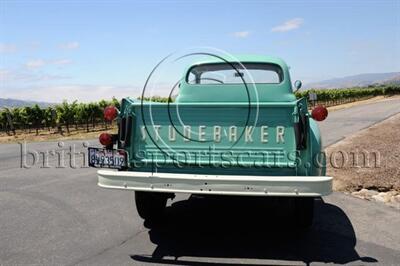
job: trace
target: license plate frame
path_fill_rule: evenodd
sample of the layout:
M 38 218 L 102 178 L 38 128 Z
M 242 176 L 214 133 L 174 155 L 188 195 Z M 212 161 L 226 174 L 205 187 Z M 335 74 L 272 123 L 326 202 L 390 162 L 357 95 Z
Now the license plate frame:
M 88 163 L 89 167 L 102 168 L 119 169 L 123 169 L 127 168 L 128 156 L 125 150 L 119 149 L 111 149 L 92 147 L 88 147 Z

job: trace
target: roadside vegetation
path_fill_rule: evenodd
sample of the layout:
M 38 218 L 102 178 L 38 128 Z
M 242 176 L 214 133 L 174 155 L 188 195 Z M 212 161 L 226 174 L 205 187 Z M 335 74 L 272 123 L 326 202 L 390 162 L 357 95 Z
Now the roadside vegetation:
M 73 138 L 82 138 L 96 135 L 90 133 L 106 130 L 111 130 L 115 128 L 114 124 L 106 121 L 103 117 L 103 111 L 106 106 L 113 105 L 119 108 L 119 101 L 114 98 L 110 101 L 103 100 L 93 103 L 79 103 L 76 101 L 69 103 L 65 101 L 61 104 L 44 108 L 40 108 L 37 104 L 31 107 L 13 108 L 12 109 L 6 108 L 0 110 L 0 142 L 7 142 L 17 140 L 39 140 Z
M 339 105 L 348 103 L 367 99 L 378 96 L 390 96 L 400 94 L 400 85 L 385 85 L 383 86 L 372 86 L 360 88 L 360 87 L 345 89 L 314 89 L 296 92 L 296 97 L 299 98 L 307 97 L 308 98 L 311 93 L 315 93 L 318 99 L 312 103 L 316 105 L 321 104 L 327 107 Z
M 7 142 L 19 139 L 35 140 L 35 136 L 42 136 L 36 140 L 41 140 L 63 138 L 84 138 L 86 134 L 90 134 L 86 137 L 91 137 L 90 133 L 105 130 L 115 129 L 115 125 L 104 120 L 103 115 L 104 108 L 109 105 L 113 105 L 119 108 L 119 101 L 114 98 L 110 101 L 103 100 L 93 103 L 79 103 L 76 101 L 69 103 L 65 101 L 61 104 L 45 108 L 40 108 L 37 104 L 32 107 L 12 108 L 13 109 L 6 108 L 0 109 L 0 142 Z M 317 95 L 317 100 L 311 102 L 311 106 L 321 104 L 327 107 L 334 106 L 367 99 L 379 96 L 388 96 L 400 94 L 400 85 L 386 85 L 384 86 L 371 86 L 362 88 L 340 89 L 329 89 L 319 90 L 315 89 L 304 91 L 296 92 L 296 98 L 308 97 L 313 93 Z M 159 102 L 171 102 L 174 100 L 163 97 L 156 96 L 151 98 L 144 98 L 145 101 L 149 100 Z

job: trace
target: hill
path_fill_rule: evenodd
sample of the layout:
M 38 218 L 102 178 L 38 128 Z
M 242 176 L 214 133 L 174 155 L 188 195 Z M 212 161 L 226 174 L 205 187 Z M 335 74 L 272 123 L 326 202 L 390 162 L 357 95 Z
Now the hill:
M 16 99 L 4 98 L 0 98 L 0 108 L 10 108 L 21 107 L 32 106 L 36 104 L 38 104 L 40 107 L 45 108 L 49 106 L 53 106 L 55 104 L 53 103 L 44 102 L 30 101 L 20 100 Z
M 400 84 L 400 72 L 392 72 L 388 73 L 372 73 L 362 74 L 337 78 L 306 84 L 305 85 L 306 88 L 340 88 L 359 87 L 363 87 L 371 85 L 392 84 Z

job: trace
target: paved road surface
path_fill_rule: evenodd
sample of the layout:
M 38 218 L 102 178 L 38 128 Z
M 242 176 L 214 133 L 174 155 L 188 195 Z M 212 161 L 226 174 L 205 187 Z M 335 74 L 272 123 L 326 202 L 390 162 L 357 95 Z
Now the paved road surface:
M 400 100 L 398 97 L 393 99 L 389 99 L 382 102 L 360 105 L 349 108 L 336 111 L 329 114 L 328 119 L 324 122 L 320 123 L 320 128 L 322 132 L 323 140 L 325 146 L 329 146 L 330 144 L 334 143 L 351 134 L 357 132 L 361 129 L 368 127 L 397 113 L 400 112 Z
M 390 265 L 400 263 L 400 214 L 396 210 L 377 203 L 364 201 L 339 193 L 335 193 L 316 202 L 316 213 L 315 226 L 309 233 L 302 235 L 288 229 L 291 217 L 274 205 L 248 201 L 203 200 L 180 197 L 174 200 L 168 209 L 167 221 L 164 226 L 150 231 L 145 228 L 136 213 L 132 192 L 100 189 L 96 185 L 95 169 L 54 168 L 59 155 L 52 156 L 48 163 L 50 168 L 41 168 L 37 165 L 27 169 L 20 169 L 20 147 L 15 144 L 0 145 L 0 264 L 111 264 L 133 264 L 140 265 L 152 263 L 179 265 L 205 265 L 276 264 L 290 265 L 319 264 L 323 262 Z M 327 145 L 350 134 L 377 122 L 400 111 L 400 99 L 339 110 L 330 114 L 328 120 L 320 124 Z M 55 142 L 43 143 L 31 143 L 27 145 L 27 151 L 38 151 L 53 150 L 61 154 L 63 150 L 74 144 L 82 151 L 81 142 L 66 142 L 66 146 L 60 149 Z M 26 165 L 31 166 L 33 161 L 27 160 Z

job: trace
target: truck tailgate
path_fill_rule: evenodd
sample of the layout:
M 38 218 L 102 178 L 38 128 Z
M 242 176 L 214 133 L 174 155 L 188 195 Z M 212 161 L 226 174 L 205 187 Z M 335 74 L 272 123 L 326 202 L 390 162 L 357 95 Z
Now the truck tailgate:
M 119 131 L 130 132 L 122 135 L 130 139 L 125 143 L 132 163 L 160 164 L 169 165 L 197 165 L 222 167 L 243 166 L 286 167 L 295 167 L 296 149 L 296 142 L 294 126 L 298 119 L 298 101 L 281 103 L 265 103 L 254 105 L 243 103 L 180 103 L 150 103 L 130 102 L 125 110 L 124 117 L 132 119 Z

